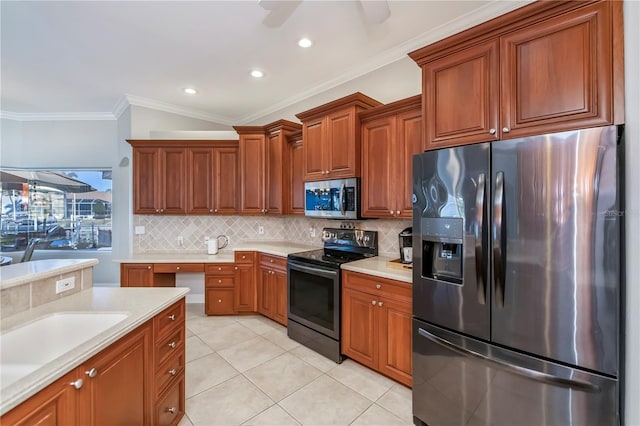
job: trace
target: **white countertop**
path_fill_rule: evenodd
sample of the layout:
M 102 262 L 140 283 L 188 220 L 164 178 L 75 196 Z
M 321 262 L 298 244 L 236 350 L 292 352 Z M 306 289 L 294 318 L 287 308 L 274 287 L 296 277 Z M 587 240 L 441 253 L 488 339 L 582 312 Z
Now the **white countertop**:
M 5 413 L 105 348 L 150 319 L 160 312 L 185 296 L 189 289 L 185 288 L 120 288 L 94 287 L 3 319 L 0 323 L 0 329 L 2 333 L 39 318 L 53 313 L 68 312 L 115 312 L 128 314 L 127 318 L 24 377 L 16 382 L 0 389 L 0 415 Z
M 340 269 L 362 273 L 405 282 L 412 284 L 412 273 L 411 269 L 403 270 L 388 267 L 387 262 L 394 259 L 390 257 L 379 256 L 360 260 L 346 263 L 342 265 Z
M 311 246 L 283 241 L 267 241 L 251 241 L 242 243 L 237 245 L 231 249 L 221 249 L 217 255 L 209 255 L 204 252 L 184 252 L 135 254 L 128 258 L 116 259 L 114 261 L 120 263 L 221 263 L 234 262 L 234 251 L 257 251 L 278 256 L 286 257 L 289 254 L 297 252 L 312 250 L 319 248 Z
M 0 268 L 0 289 L 4 289 L 47 278 L 71 272 L 98 264 L 98 259 L 49 259 L 45 260 L 39 260 L 13 264 Z

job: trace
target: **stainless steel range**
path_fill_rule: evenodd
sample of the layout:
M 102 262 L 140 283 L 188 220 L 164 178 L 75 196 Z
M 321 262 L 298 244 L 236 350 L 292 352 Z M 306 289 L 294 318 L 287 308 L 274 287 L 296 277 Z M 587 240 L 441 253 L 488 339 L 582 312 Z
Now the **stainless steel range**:
M 293 339 L 338 363 L 342 362 L 340 343 L 341 329 L 341 279 L 340 266 L 345 263 L 377 255 L 377 231 L 366 231 L 354 229 L 324 228 L 322 236 L 324 249 L 315 250 L 291 254 L 288 257 L 288 336 Z

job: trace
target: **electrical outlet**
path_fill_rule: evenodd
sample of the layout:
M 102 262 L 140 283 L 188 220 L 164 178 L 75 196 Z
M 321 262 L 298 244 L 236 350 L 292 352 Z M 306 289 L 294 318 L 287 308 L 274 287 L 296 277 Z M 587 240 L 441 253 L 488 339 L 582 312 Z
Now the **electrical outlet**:
M 315 227 L 311 227 L 309 230 L 310 236 L 311 237 L 313 238 L 316 237 L 316 231 Z
M 184 244 L 184 240 L 182 236 L 178 236 L 177 239 L 178 244 L 182 247 Z
M 264 233 L 264 226 L 260 225 L 258 227 L 258 234 L 263 235 Z
M 135 226 L 135 231 L 134 231 L 136 235 L 140 235 L 145 234 L 145 226 Z
M 76 287 L 75 286 L 75 278 L 76 277 L 73 276 L 59 280 L 56 281 L 56 294 L 67 291 L 71 290 Z

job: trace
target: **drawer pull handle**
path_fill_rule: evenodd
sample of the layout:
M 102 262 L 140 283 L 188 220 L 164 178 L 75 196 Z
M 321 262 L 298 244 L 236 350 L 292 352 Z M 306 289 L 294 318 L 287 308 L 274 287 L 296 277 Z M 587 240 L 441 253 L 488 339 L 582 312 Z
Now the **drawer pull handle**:
M 168 344 L 168 346 L 172 348 L 175 348 L 176 347 L 176 343 L 175 341 Z
M 176 412 L 176 408 L 175 407 L 171 407 L 167 409 L 167 413 L 168 412 L 172 414 L 174 414 Z
M 376 284 L 376 289 L 381 289 L 381 284 Z
M 170 314 L 172 315 L 168 315 L 168 317 L 171 321 L 175 321 L 176 317 L 175 318 L 175 314 Z
M 176 375 L 177 371 L 174 367 L 172 370 L 171 368 L 168 372 L 169 375 L 174 376 Z
M 81 379 L 77 379 L 76 381 L 70 382 L 70 385 L 74 387 L 76 389 L 81 389 L 83 385 L 83 380 Z
M 89 369 L 91 370 L 85 371 L 85 374 L 92 378 L 96 377 L 98 372 L 97 369 L 93 368 Z
M 377 302 L 374 300 L 372 300 L 372 305 L 376 305 Z
M 383 306 L 383 302 L 378 302 L 378 306 L 381 307 Z

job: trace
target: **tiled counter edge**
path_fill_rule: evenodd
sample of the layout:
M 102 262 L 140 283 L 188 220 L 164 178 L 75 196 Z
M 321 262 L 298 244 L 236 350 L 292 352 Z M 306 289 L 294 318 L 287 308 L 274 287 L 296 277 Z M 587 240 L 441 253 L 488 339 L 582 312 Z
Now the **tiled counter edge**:
M 0 391 L 0 415 L 4 414 L 71 370 L 112 344 L 185 296 L 189 290 L 185 288 L 93 288 L 81 292 L 2 319 L 2 333 L 46 315 L 62 312 L 110 312 L 127 313 L 127 318 L 23 378 Z

